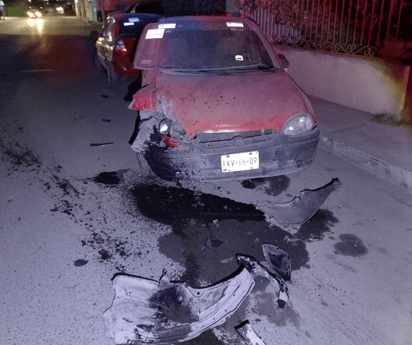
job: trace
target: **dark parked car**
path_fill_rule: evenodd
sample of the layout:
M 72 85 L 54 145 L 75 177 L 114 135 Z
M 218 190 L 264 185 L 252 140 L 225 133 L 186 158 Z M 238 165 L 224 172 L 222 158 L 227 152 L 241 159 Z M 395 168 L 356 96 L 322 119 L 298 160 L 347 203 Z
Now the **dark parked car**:
M 307 98 L 286 72 L 272 44 L 257 25 L 244 18 L 196 16 L 192 17 L 174 17 L 161 19 L 158 23 L 147 25 L 142 33 L 134 60 L 134 68 L 143 70 L 143 88 L 136 93 L 130 108 L 139 111 L 139 124 L 131 147 L 137 152 L 140 173 L 145 174 L 154 172 L 162 178 L 172 180 L 186 179 L 209 180 L 241 179 L 273 176 L 292 173 L 308 167 L 314 158 L 319 139 L 319 132 L 312 107 Z
M 116 14 L 109 15 L 100 33 L 92 32 L 92 36 L 97 36 L 96 47 L 96 66 L 103 66 L 107 71 L 109 87 L 117 87 L 122 77 L 140 77 L 140 70 L 133 69 L 133 59 L 139 38 L 146 24 L 156 22 L 163 17 L 155 14 L 114 13 Z

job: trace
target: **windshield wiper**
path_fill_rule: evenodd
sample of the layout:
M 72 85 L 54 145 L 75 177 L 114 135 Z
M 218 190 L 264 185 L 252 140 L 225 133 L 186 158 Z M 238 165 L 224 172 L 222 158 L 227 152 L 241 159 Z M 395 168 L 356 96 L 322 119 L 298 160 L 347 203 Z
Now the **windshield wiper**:
M 261 63 L 263 64 L 259 64 L 258 67 L 257 65 L 258 69 L 262 70 L 266 70 L 270 69 L 275 68 L 274 66 L 268 63 Z
M 259 64 L 250 65 L 244 66 L 236 66 L 217 68 L 209 68 L 189 69 L 175 68 L 167 66 L 168 67 L 162 67 L 170 72 L 179 73 L 188 73 L 186 74 L 195 73 L 211 73 L 224 74 L 240 72 L 246 72 L 256 70 L 263 70 L 276 69 L 273 65 L 266 63 L 261 63 Z

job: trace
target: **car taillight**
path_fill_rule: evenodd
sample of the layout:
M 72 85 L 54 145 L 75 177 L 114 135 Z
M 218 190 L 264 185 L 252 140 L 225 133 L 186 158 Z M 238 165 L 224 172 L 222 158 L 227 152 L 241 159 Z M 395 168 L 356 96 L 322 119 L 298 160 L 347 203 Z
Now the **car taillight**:
M 119 39 L 116 44 L 114 48 L 114 53 L 116 53 L 118 55 L 124 55 L 122 56 L 128 55 L 128 52 L 124 43 L 122 39 Z

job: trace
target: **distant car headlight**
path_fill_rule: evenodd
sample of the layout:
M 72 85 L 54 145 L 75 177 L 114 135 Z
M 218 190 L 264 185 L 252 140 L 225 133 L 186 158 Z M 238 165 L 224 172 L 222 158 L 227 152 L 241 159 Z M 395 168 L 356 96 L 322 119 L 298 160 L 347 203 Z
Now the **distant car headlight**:
M 42 15 L 43 14 L 39 11 L 35 11 L 36 18 L 37 17 L 41 17 Z
M 33 17 L 35 16 L 34 13 L 30 12 L 27 12 L 27 15 L 32 18 Z
M 286 122 L 284 126 L 282 131 L 284 134 L 294 136 L 292 135 L 297 135 L 305 133 L 311 130 L 314 126 L 314 124 L 312 118 L 309 114 L 304 113 L 300 113 L 295 115 L 288 120 Z
M 56 7 L 56 11 L 60 13 L 61 14 L 65 13 L 64 12 L 64 11 L 63 7 L 59 6 L 60 7 Z

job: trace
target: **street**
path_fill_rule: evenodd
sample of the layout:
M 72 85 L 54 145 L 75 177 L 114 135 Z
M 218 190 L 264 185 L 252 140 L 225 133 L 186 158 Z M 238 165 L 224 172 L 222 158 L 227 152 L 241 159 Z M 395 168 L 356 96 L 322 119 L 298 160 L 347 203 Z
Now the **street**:
M 128 142 L 134 128 L 136 112 L 128 109 L 134 80 L 123 80 L 119 89 L 108 89 L 105 73 L 95 68 L 94 42 L 88 35 L 93 28 L 74 17 L 10 18 L 0 24 L 0 162 L 0 278 L 0 344 L 102 345 L 115 343 L 105 333 L 103 314 L 112 304 L 114 293 L 111 279 L 118 272 L 158 280 L 165 271 L 170 280 L 184 281 L 193 287 L 202 287 L 220 282 L 238 269 L 235 254 L 240 253 L 263 261 L 262 243 L 274 244 L 289 252 L 292 264 L 292 277 L 288 284 L 291 307 L 279 309 L 267 281 L 257 281 L 254 289 L 237 311 L 223 324 L 184 344 L 244 344 L 233 328 L 247 319 L 265 344 L 342 344 L 401 345 L 412 344 L 412 248 L 411 195 L 319 148 L 314 164 L 300 173 L 264 179 L 207 183 L 203 182 L 167 182 L 158 178 L 142 179 L 136 172 L 136 157 Z M 287 202 L 306 189 L 316 189 L 328 183 L 338 177 L 343 186 L 331 194 L 316 214 L 299 228 L 282 228 L 253 206 L 266 201 Z

